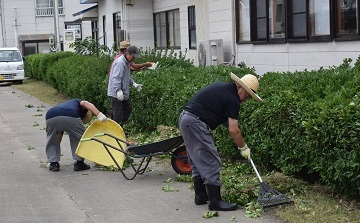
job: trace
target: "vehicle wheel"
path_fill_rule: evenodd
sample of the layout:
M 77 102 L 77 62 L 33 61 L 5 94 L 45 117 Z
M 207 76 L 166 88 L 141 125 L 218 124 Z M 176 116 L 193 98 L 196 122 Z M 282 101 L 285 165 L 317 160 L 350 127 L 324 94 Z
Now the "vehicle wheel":
M 14 83 L 18 84 L 22 84 L 23 82 L 23 80 L 19 80 Z
M 187 155 L 186 148 L 185 146 L 181 146 L 174 151 L 172 155 L 171 162 L 173 169 L 179 174 L 186 174 L 184 175 L 190 174 L 192 169 L 189 162 L 188 161 Z

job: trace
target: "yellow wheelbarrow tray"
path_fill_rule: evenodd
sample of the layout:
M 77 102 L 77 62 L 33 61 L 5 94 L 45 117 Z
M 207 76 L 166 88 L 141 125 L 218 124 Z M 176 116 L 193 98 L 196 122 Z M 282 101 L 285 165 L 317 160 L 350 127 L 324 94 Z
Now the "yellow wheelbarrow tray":
M 150 162 L 154 156 L 169 154 L 171 155 L 171 163 L 174 170 L 180 174 L 191 174 L 191 168 L 187 157 L 186 148 L 183 144 L 184 141 L 181 135 L 161 141 L 142 145 L 135 145 L 127 143 L 125 139 L 125 135 L 121 127 L 116 122 L 109 120 L 102 124 L 96 120 L 86 131 L 81 139 L 76 153 L 84 158 L 105 166 L 116 166 L 126 180 L 132 180 L 139 174 L 143 174 L 146 170 Z M 129 178 L 123 170 L 124 159 L 131 159 L 129 158 L 140 159 L 137 169 L 132 162 L 129 162 L 131 168 L 135 173 L 131 176 Z M 110 128 L 106 128 L 107 125 Z

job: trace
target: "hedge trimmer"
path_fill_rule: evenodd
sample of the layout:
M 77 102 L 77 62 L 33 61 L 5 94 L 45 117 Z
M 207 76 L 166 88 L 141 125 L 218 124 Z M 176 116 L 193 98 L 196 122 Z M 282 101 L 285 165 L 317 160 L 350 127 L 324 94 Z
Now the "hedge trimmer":
M 270 186 L 263 182 L 261 177 L 257 169 L 256 168 L 254 163 L 250 157 L 249 160 L 257 176 L 260 183 L 260 187 L 259 194 L 257 199 L 259 203 L 263 208 L 268 207 L 284 204 L 292 203 L 292 201 L 285 195 L 271 188 Z

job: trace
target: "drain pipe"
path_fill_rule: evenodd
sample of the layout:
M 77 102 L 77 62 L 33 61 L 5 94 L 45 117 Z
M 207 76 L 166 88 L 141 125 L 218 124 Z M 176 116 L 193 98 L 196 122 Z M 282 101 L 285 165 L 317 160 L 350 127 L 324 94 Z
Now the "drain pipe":
M 18 31 L 17 26 L 18 28 L 17 17 L 17 7 L 15 7 L 14 10 L 14 15 L 15 13 L 14 20 L 14 39 L 15 43 L 14 45 L 17 49 L 18 47 Z
M 232 26 L 231 35 L 232 33 L 231 42 L 232 53 L 231 58 L 232 63 L 231 66 L 232 66 L 236 64 L 236 26 L 235 9 L 235 1 L 231 0 L 230 1 L 231 8 L 230 6 L 231 14 L 231 22 Z

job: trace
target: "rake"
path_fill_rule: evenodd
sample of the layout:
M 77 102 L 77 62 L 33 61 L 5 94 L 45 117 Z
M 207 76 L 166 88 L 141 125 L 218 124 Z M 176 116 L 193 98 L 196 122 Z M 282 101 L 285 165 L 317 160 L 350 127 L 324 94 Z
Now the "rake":
M 254 163 L 250 157 L 249 160 L 257 176 L 260 183 L 260 187 L 259 194 L 257 199 L 259 203 L 263 208 L 268 207 L 284 204 L 288 204 L 293 202 L 287 197 L 287 196 L 271 188 L 270 186 L 263 182 L 261 177 L 257 169 L 256 168 Z

